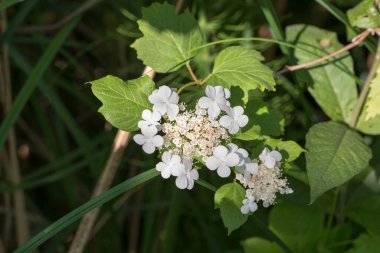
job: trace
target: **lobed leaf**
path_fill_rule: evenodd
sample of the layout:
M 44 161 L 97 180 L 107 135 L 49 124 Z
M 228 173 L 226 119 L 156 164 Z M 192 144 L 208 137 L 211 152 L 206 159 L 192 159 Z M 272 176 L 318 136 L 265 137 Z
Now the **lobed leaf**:
M 109 75 L 100 79 L 90 82 L 92 90 L 95 96 L 104 104 L 100 107 L 99 112 L 104 116 L 107 121 L 115 127 L 127 131 L 135 131 L 139 129 L 137 125 L 141 117 L 143 110 L 152 108 L 152 104 L 149 102 L 148 97 L 154 89 L 154 83 L 147 75 L 136 79 L 125 82 L 119 78 Z
M 359 134 L 340 123 L 330 121 L 317 124 L 310 128 L 306 136 L 306 167 L 311 189 L 310 198 L 312 203 L 325 192 L 346 182 L 366 168 L 372 156 L 370 148 L 364 143 L 363 139 Z
M 204 44 L 204 36 L 195 18 L 187 11 L 180 15 L 176 15 L 175 7 L 165 2 L 164 4 L 154 3 L 149 7 L 142 10 L 142 17 L 138 22 L 139 28 L 143 34 L 143 37 L 136 40 L 132 47 L 136 49 L 138 58 L 142 60 L 144 64 L 151 67 L 157 72 L 165 73 L 175 71 L 185 64 L 189 60 L 196 55 L 196 51 L 191 50 Z
M 257 88 L 261 90 L 274 90 L 275 83 L 272 71 L 260 62 L 264 59 L 258 51 L 238 46 L 233 46 L 225 49 L 218 53 L 215 60 L 212 72 L 206 83 L 210 85 L 220 85 L 229 88 L 236 86 L 241 88 L 244 92 L 244 97 L 247 101 L 249 91 Z

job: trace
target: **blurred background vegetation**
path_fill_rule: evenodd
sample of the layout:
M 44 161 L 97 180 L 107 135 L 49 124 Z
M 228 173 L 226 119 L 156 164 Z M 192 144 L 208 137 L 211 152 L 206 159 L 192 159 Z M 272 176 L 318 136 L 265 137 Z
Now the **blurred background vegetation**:
M 11 107 L 20 107 L 12 112 L 15 118 L 11 131 L 0 133 L 6 142 L 0 148 L 0 252 L 11 252 L 31 236 L 89 199 L 109 155 L 116 130 L 111 127 L 97 111 L 101 103 L 92 94 L 86 82 L 111 74 L 127 80 L 141 76 L 144 66 L 136 57 L 136 53 L 130 46 L 140 35 L 136 22 L 141 14 L 141 8 L 157 1 L 114 0 L 110 1 L 27 0 L 22 2 L 18 1 L 1 12 L 0 109 L 0 118 L 4 119 Z M 261 209 L 240 229 L 228 236 L 220 217 L 219 211 L 214 209 L 213 193 L 197 185 L 193 191 L 179 191 L 172 182 L 156 179 L 106 204 L 101 210 L 85 252 L 242 252 L 241 241 L 256 235 L 271 239 L 271 235 L 262 227 L 268 221 L 268 210 Z M 219 1 L 185 0 L 181 10 L 188 8 L 198 20 L 209 41 L 240 37 L 273 37 L 258 2 L 254 0 Z M 305 84 L 281 78 L 276 92 L 265 94 L 264 100 L 273 108 L 278 109 L 285 118 L 285 139 L 295 140 L 303 147 L 305 134 L 311 125 L 327 118 L 305 91 Z M 314 1 L 310 0 L 274 0 L 273 4 L 283 27 L 290 24 L 301 23 L 311 24 L 337 33 L 341 42 L 346 44 L 346 26 L 319 3 L 327 2 L 344 11 L 357 4 L 359 0 Z M 143 153 L 140 147 L 131 141 L 126 149 L 114 180 L 113 185 L 153 167 L 157 163 L 154 158 Z M 276 72 L 288 62 L 275 44 L 244 41 L 240 44 L 261 50 L 266 58 L 266 64 Z M 39 252 L 66 252 L 78 225 L 76 222 L 48 241 L 40 248 Z M 206 48 L 196 59 L 198 64 L 197 75 L 203 77 L 209 72 L 215 52 L 225 45 L 219 45 L 214 48 Z M 366 76 L 367 66 L 371 61 L 364 48 L 355 48 L 351 53 L 354 58 L 356 74 Z M 286 197 L 290 202 L 308 204 L 309 187 L 288 177 L 296 193 Z M 186 83 L 189 75 L 184 71 L 173 74 L 156 75 L 155 80 L 160 84 L 176 85 Z M 201 177 L 214 185 L 218 186 L 227 181 L 201 171 Z M 300 168 L 304 168 L 304 157 L 296 160 Z M 309 108 L 310 113 L 305 112 L 304 107 Z M 256 143 L 251 143 L 253 151 Z

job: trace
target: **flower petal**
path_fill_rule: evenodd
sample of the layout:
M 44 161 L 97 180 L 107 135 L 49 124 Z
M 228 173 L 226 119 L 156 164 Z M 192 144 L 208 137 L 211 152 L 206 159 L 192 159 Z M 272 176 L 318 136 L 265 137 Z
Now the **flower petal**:
M 167 165 L 165 163 L 161 162 L 160 161 L 157 165 L 156 163 L 156 167 L 155 167 L 157 171 L 161 172 L 161 171 L 165 170 L 165 169 Z
M 208 157 L 205 162 L 206 167 L 210 170 L 212 170 L 212 171 L 217 169 L 221 163 L 221 161 L 213 156 L 209 157 Z
M 243 127 L 247 125 L 249 120 L 247 116 L 246 115 L 242 115 L 238 117 L 237 122 L 239 126 L 239 127 Z
M 225 88 L 224 90 L 225 98 L 228 99 L 231 95 L 231 94 L 230 90 Z
M 148 98 L 149 101 L 153 104 L 159 103 L 162 102 L 162 101 L 158 93 L 158 90 L 154 90 L 150 96 Z
M 249 209 L 251 212 L 255 212 L 258 208 L 257 203 L 252 201 L 252 202 L 249 203 L 248 206 L 249 204 Z
M 203 108 L 207 108 L 209 107 L 212 102 L 213 104 L 212 100 L 209 99 L 211 98 L 205 97 L 201 97 L 198 101 L 198 103 L 197 103 L 199 107 Z
M 275 167 L 276 161 L 273 157 L 269 156 L 265 159 L 264 163 L 267 168 L 272 169 Z
M 231 173 L 231 169 L 224 163 L 223 163 L 218 167 L 217 172 L 217 174 L 221 177 L 223 178 L 228 177 Z
M 199 179 L 199 175 L 198 170 L 194 169 L 190 171 L 190 177 L 194 180 L 198 180 Z
M 229 167 L 233 167 L 237 165 L 239 163 L 240 159 L 240 157 L 235 153 L 229 153 L 226 157 L 226 163 Z
M 142 147 L 144 151 L 148 154 L 150 154 L 154 153 L 155 149 L 155 146 L 150 142 L 146 142 Z
M 179 97 L 177 93 L 176 92 L 172 92 L 172 93 L 169 98 L 168 101 L 172 104 L 178 104 L 179 100 Z
M 166 112 L 166 104 L 161 102 L 157 103 L 156 102 L 153 106 L 153 111 L 160 113 L 162 115 L 164 115 Z
M 205 90 L 205 93 L 207 97 L 211 98 L 215 98 L 215 92 L 216 94 L 215 89 L 215 88 L 211 86 L 207 86 Z
M 167 104 L 166 109 L 167 114 L 170 120 L 173 120 L 178 114 L 179 110 L 179 106 L 175 104 Z
M 248 204 L 244 204 L 241 208 L 241 212 L 244 214 L 248 214 L 249 212 L 249 208 Z
M 211 105 L 208 108 L 208 112 L 209 116 L 213 117 L 214 118 L 218 116 L 220 114 L 221 110 L 217 103 L 214 102 L 209 104 Z
M 228 149 L 225 147 L 221 145 L 217 146 L 213 151 L 214 158 L 215 157 L 219 159 L 219 160 L 223 161 L 225 160 L 228 153 Z
M 220 125 L 226 128 L 229 128 L 231 124 L 232 120 L 233 119 L 229 116 L 227 115 L 223 115 L 225 116 L 222 116 L 219 120 Z
M 233 153 L 237 152 L 239 148 L 238 147 L 237 145 L 233 143 L 230 143 L 227 145 L 231 153 Z
M 159 135 L 154 136 L 151 140 L 152 140 L 152 144 L 156 147 L 161 147 L 163 145 L 164 141 L 163 142 L 163 137 Z
M 167 101 L 172 93 L 172 91 L 169 87 L 164 85 L 164 86 L 159 87 L 158 93 L 159 95 L 163 100 L 163 101 Z
M 151 115 L 151 120 L 157 122 L 161 120 L 161 114 L 159 112 L 155 111 L 153 111 Z
M 146 141 L 146 139 L 144 135 L 140 134 L 136 134 L 133 138 L 134 141 L 139 145 L 143 145 Z
M 183 164 L 179 163 L 180 164 L 176 164 L 176 166 L 172 168 L 172 175 L 176 176 L 179 177 L 177 176 L 182 176 L 186 175 L 186 173 L 185 168 Z
M 244 113 L 244 111 L 243 107 L 239 106 L 236 106 L 232 108 L 235 119 L 236 118 Z
M 187 189 L 190 190 L 194 187 L 194 180 L 192 180 L 188 179 L 188 184 Z
M 170 153 L 171 152 L 165 151 L 162 156 L 161 160 L 165 163 L 167 164 L 171 161 L 172 157 L 172 154 Z
M 269 155 L 275 159 L 275 160 L 279 162 L 280 161 L 282 160 L 282 156 L 281 153 L 275 150 L 273 151 L 271 151 Z
M 169 168 L 167 166 L 165 169 L 161 171 L 161 175 L 164 179 L 168 179 L 171 175 L 171 172 Z
M 231 123 L 229 127 L 228 128 L 229 133 L 232 134 L 236 134 L 239 130 L 239 126 L 237 122 L 235 121 L 231 121 Z
M 147 121 L 150 121 L 152 117 L 152 112 L 150 110 L 146 109 L 142 112 L 142 118 Z
M 181 163 L 181 159 L 179 155 L 172 155 L 171 160 L 171 164 L 180 164 Z
M 188 185 L 188 181 L 186 176 L 179 176 L 178 178 L 177 176 L 176 182 L 175 180 L 176 186 L 180 189 L 185 189 Z

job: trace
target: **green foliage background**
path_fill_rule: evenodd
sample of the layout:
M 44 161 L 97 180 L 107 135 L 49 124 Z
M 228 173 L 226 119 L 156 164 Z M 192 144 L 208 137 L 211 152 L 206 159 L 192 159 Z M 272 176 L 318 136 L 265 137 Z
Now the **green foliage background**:
M 7 25 L 0 37 L 0 45 L 6 45 L 9 55 L 13 101 L 9 111 L 3 99 L 0 129 L 0 190 L 4 197 L 0 204 L 6 207 L 8 194 L 23 190 L 28 213 L 33 219 L 28 220 L 32 235 L 38 235 L 17 252 L 28 252 L 41 243 L 40 252 L 66 252 L 81 216 L 92 208 L 104 203 L 99 218 L 85 252 L 245 252 L 324 252 L 379 253 L 380 231 L 380 138 L 380 121 L 375 101 L 368 105 L 369 123 L 363 113 L 357 125 L 357 131 L 352 129 L 352 113 L 358 98 L 358 87 L 362 87 L 369 69 L 368 62 L 376 47 L 376 38 L 367 39 L 363 47 L 358 47 L 323 65 L 291 74 L 270 76 L 285 66 L 312 60 L 342 47 L 362 28 L 379 27 L 377 11 L 367 14 L 365 3 L 353 9 L 361 1 L 291 0 L 267 1 L 263 0 L 213 1 L 184 1 L 182 10 L 188 9 L 181 28 L 190 30 L 195 38 L 193 47 L 198 47 L 206 42 L 254 37 L 260 39 L 242 39 L 231 44 L 221 43 L 200 49 L 198 54 L 182 50 L 185 45 L 179 46 L 178 57 L 166 59 L 163 50 L 140 36 L 157 37 L 150 26 L 157 17 L 144 8 L 160 1 L 102 1 L 64 25 L 53 29 L 44 29 L 45 25 L 54 24 L 79 8 L 83 1 L 1 1 L 0 10 L 7 11 Z M 261 208 L 250 217 L 234 215 L 239 203 L 228 195 L 232 190 L 244 196 L 237 184 L 202 169 L 199 176 L 209 184 L 208 188 L 198 185 L 191 191 L 179 191 L 172 182 L 156 178 L 157 173 L 151 170 L 157 162 L 154 156 L 146 155 L 132 140 L 128 145 L 113 183 L 116 187 L 95 199 L 89 200 L 112 147 L 112 139 L 116 132 L 98 111 L 102 104 L 91 91 L 102 101 L 103 83 L 95 80 L 110 74 L 122 78 L 113 81 L 121 88 L 125 79 L 139 95 L 137 99 L 126 91 L 127 105 L 124 114 L 133 112 L 154 86 L 148 81 L 141 85 L 138 81 L 144 66 L 135 51 L 148 48 L 140 58 L 160 72 L 155 78 L 156 86 L 167 85 L 177 88 L 190 81 L 184 62 L 190 57 L 197 76 L 203 78 L 213 73 L 206 83 L 223 82 L 235 95 L 232 105 L 246 102 L 246 113 L 255 123 L 244 128 L 236 138 L 255 158 L 265 146 L 279 149 L 287 160 L 284 169 L 294 193 L 279 198 L 276 206 L 267 209 Z M 11 127 L 15 129 L 22 183 L 14 184 L 6 174 L 9 170 L 7 137 Z M 13 217 L 2 211 L 0 218 L 0 238 L 4 249 L 10 252 L 18 248 L 14 227 L 8 224 Z M 245 74 L 238 79 L 229 75 L 226 80 L 219 78 L 224 69 L 219 69 L 220 62 Z M 190 104 L 202 95 L 202 89 L 193 86 L 182 98 Z M 116 126 L 126 130 L 137 130 L 134 120 L 118 122 Z M 104 105 L 100 111 L 106 114 L 119 109 L 117 105 Z M 264 78 L 246 87 L 247 79 Z M 144 14 L 155 18 L 137 22 Z M 108 120 L 120 119 L 120 115 L 112 115 Z M 219 192 L 214 196 L 214 188 L 223 186 Z M 169 20 L 176 17 L 168 13 L 165 17 Z M 266 38 L 273 38 L 281 43 L 274 43 Z M 201 30 L 193 28 L 197 21 Z M 180 39 L 165 33 L 175 41 Z M 142 183 L 138 190 L 131 189 Z M 164 27 L 176 25 L 168 22 Z M 327 47 L 320 39 L 326 39 Z M 258 70 L 265 76 L 256 75 Z

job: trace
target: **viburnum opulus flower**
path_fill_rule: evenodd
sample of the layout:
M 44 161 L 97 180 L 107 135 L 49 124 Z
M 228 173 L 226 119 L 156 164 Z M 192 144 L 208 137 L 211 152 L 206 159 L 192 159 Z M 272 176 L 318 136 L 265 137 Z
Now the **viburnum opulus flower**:
M 252 160 L 246 150 L 231 142 L 231 138 L 238 133 L 240 129 L 248 124 L 249 119 L 244 113 L 243 107 L 239 106 L 231 107 L 228 100 L 231 95 L 229 90 L 220 86 L 207 86 L 205 90 L 206 96 L 200 98 L 193 109 L 189 109 L 186 104 L 179 102 L 179 97 L 176 91 L 166 86 L 162 86 L 149 96 L 149 100 L 152 104 L 153 110 L 144 110 L 142 114 L 142 120 L 138 122 L 138 126 L 141 130 L 141 134 L 134 135 L 134 139 L 137 144 L 142 145 L 145 152 L 150 154 L 158 149 L 162 160 L 156 166 L 156 170 L 160 172 L 162 177 L 166 179 L 172 176 L 176 178 L 175 183 L 179 189 L 193 189 L 195 181 L 199 178 L 198 170 L 204 166 L 217 173 L 221 177 L 228 177 L 233 171 L 236 175 L 236 179 L 246 188 L 246 197 L 242 203 L 241 212 L 245 214 L 256 211 L 258 202 L 262 200 L 264 208 L 275 203 L 276 193 L 286 194 L 292 191 L 287 185 L 287 181 L 281 177 L 281 154 L 277 151 L 271 151 L 265 147 L 258 160 Z

